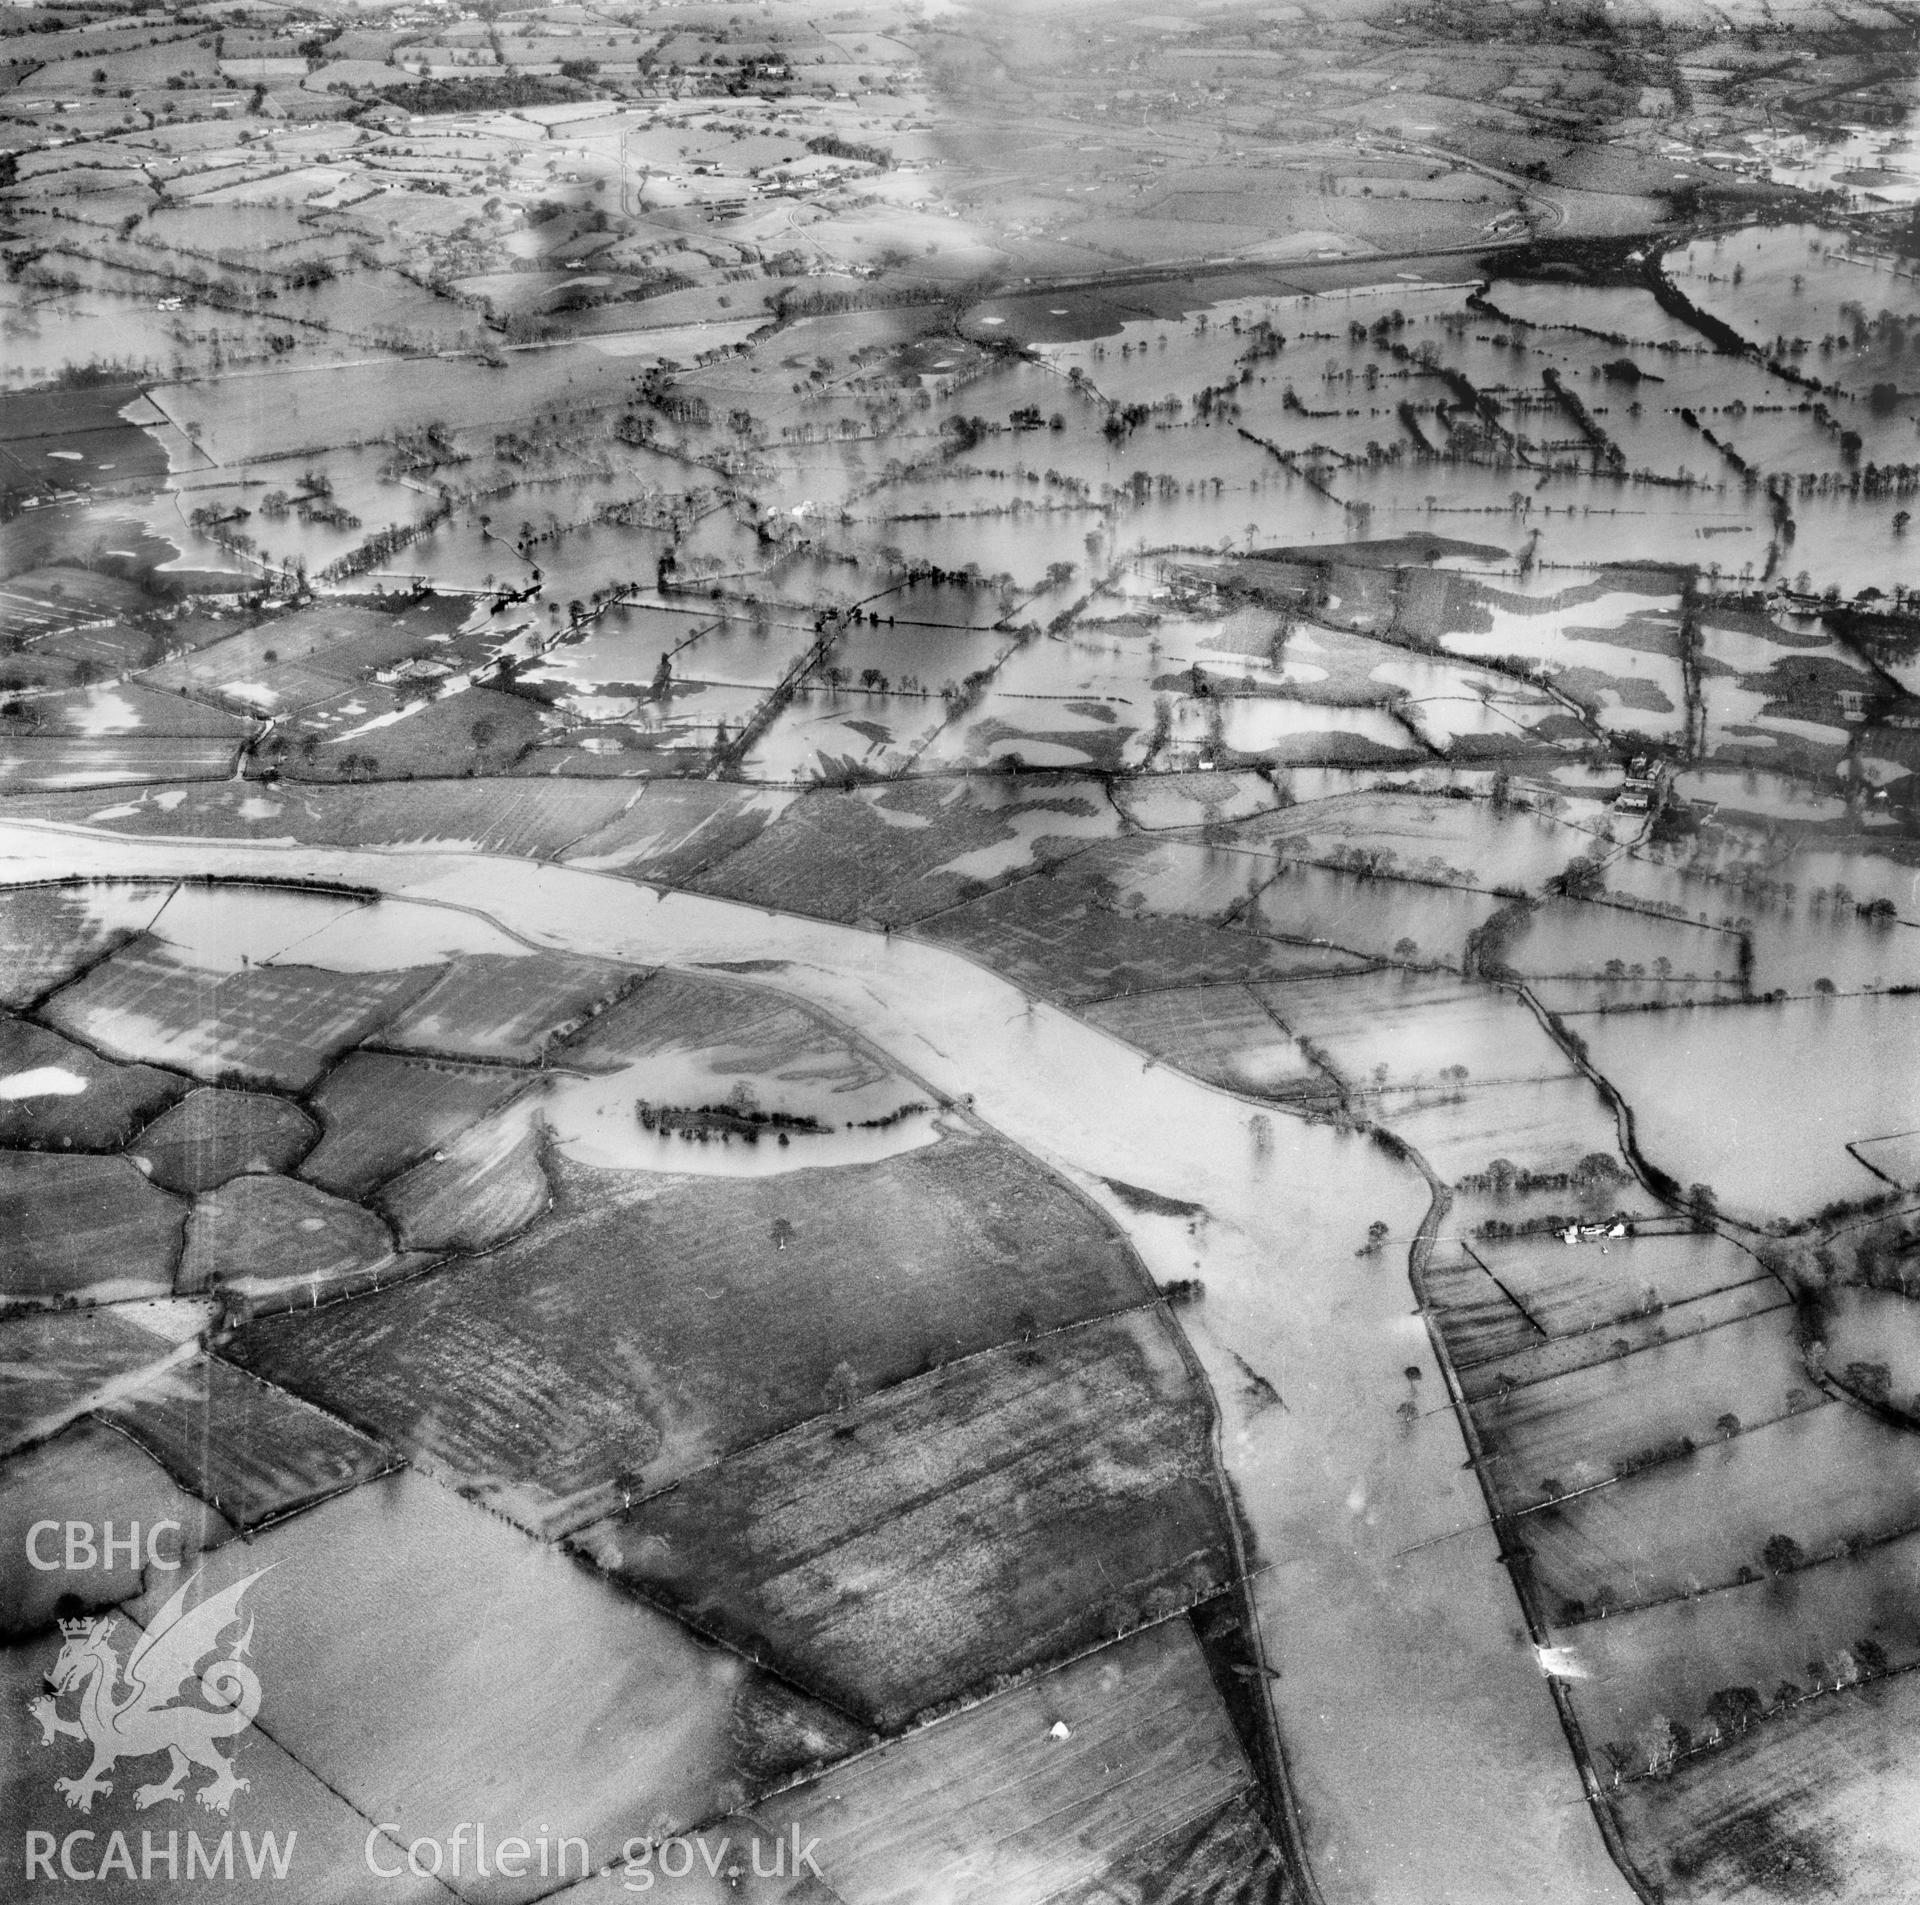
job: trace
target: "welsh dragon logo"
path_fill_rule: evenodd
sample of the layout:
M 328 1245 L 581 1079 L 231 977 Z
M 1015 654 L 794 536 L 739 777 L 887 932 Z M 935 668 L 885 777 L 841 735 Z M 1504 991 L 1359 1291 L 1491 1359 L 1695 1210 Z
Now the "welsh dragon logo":
M 43 1748 L 64 1737 L 85 1741 L 92 1747 L 92 1762 L 79 1778 L 61 1777 L 54 1784 L 69 1806 L 88 1813 L 96 1796 L 112 1793 L 113 1782 L 103 1777 L 118 1761 L 168 1753 L 172 1762 L 166 1778 L 139 1787 L 133 1797 L 139 1809 L 184 1798 L 183 1783 L 196 1765 L 214 1776 L 196 1792 L 201 1806 L 225 1815 L 236 1793 L 249 1788 L 215 1743 L 246 1730 L 259 1712 L 260 1680 L 245 1660 L 252 1637 L 251 1619 L 229 1652 L 222 1652 L 222 1636 L 239 1623 L 240 1598 L 268 1570 L 262 1569 L 188 1610 L 185 1603 L 198 1575 L 175 1592 L 123 1661 L 110 1641 L 116 1623 L 111 1617 L 60 1622 L 64 1645 L 47 1679 L 54 1692 L 29 1701 L 29 1711 L 41 1726 Z M 69 1693 L 78 1695 L 78 1718 L 62 1717 L 57 1703 Z M 191 1682 L 205 1704 L 180 1697 Z M 200 1663 L 214 1653 L 223 1655 L 201 1670 Z

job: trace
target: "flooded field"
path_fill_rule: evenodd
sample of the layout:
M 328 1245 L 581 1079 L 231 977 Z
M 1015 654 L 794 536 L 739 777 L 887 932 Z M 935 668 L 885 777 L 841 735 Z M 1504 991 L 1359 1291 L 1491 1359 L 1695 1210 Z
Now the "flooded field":
M 1805 1216 L 1827 1203 L 1866 1197 L 1884 1185 L 1848 1146 L 1911 1126 L 1914 1100 L 1905 1055 L 1920 1029 L 1906 997 L 1866 997 L 1599 1017 L 1581 1021 L 1595 1064 L 1636 1108 L 1641 1145 L 1679 1182 L 1707 1184 L 1731 1211 Z M 1701 1093 L 1718 1107 L 1709 1123 L 1694 1114 Z M 1886 1067 L 1860 1065 L 1863 1050 L 1885 1055 Z

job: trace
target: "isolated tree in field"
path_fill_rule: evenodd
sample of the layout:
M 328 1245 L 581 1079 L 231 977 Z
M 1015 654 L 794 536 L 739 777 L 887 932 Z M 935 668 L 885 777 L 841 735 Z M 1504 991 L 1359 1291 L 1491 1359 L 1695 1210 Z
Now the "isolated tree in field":
M 791 1222 L 783 1216 L 775 1219 L 770 1228 L 770 1238 L 776 1249 L 784 1251 L 794 1239 L 794 1231 Z
M 849 1361 L 843 1360 L 835 1366 L 824 1387 L 824 1398 L 828 1407 L 835 1411 L 844 1411 L 857 1401 L 859 1394 L 858 1378 Z
M 1717 1416 L 1714 1427 L 1723 1440 L 1729 1440 L 1738 1435 L 1742 1426 L 1740 1418 L 1736 1413 L 1729 1411 Z

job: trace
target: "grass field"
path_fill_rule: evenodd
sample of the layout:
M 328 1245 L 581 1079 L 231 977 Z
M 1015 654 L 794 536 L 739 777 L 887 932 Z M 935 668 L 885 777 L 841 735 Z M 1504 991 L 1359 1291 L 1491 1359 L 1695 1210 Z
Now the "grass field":
M 871 1753 L 755 1808 L 754 1823 L 769 1836 L 791 1826 L 821 1842 L 820 1864 L 832 1896 L 883 1905 L 909 1905 L 933 1893 L 954 1905 L 1046 1905 L 1046 1901 L 1218 1901 L 1222 1905 L 1289 1905 L 1294 1897 L 1263 1827 L 1244 1810 L 1254 1785 L 1187 1622 L 1174 1618 Z
M 844 920 L 866 919 L 901 926 L 1116 832 L 1119 818 L 1098 784 L 1065 782 L 1003 790 L 990 781 L 932 780 L 876 789 L 817 793 L 788 807 L 761 835 L 694 883 L 700 890 L 744 901 Z
M 143 1374 L 187 1353 L 179 1343 L 190 1343 L 207 1318 L 201 1305 L 166 1299 L 70 1312 L 32 1312 L 0 1318 L 0 1362 L 8 1378 L 0 1388 L 0 1451 L 54 1432 L 55 1428 L 85 1412 L 96 1400 L 141 1380 Z
M 404 1249 L 469 1252 L 489 1249 L 530 1226 L 551 1206 L 551 1188 L 542 1164 L 543 1141 L 535 1104 L 528 1100 L 496 1113 L 447 1141 L 442 1148 L 384 1186 L 375 1201 Z
M 1556 1610 L 1574 1603 L 1592 1611 L 1732 1585 L 1746 1569 L 1755 1576 L 1768 1571 L 1763 1552 L 1772 1537 L 1786 1533 L 1810 1556 L 1828 1556 L 1850 1542 L 1879 1540 L 1920 1526 L 1920 1461 L 1902 1434 L 1844 1405 L 1829 1403 L 1705 1446 L 1684 1460 L 1658 1465 L 1562 1505 L 1528 1515 L 1520 1526 L 1538 1578 Z
M 1123 1242 L 1085 1206 L 1021 1154 L 985 1137 L 958 1134 L 886 1162 L 771 1177 L 674 1178 L 557 1164 L 555 1211 L 530 1233 L 479 1262 L 342 1307 L 263 1323 L 241 1334 L 230 1352 L 249 1369 L 333 1407 L 531 1526 L 564 1528 L 606 1515 L 623 1499 L 833 1407 L 836 1396 L 870 1392 L 1008 1338 L 1124 1308 L 1150 1295 Z
M 369 1035 L 429 984 L 431 972 L 345 973 L 293 966 L 260 967 L 213 973 L 191 965 L 151 941 L 121 949 L 50 1000 L 41 1010 L 50 1023 L 118 1057 L 171 1065 L 201 1078 L 224 1081 L 230 1073 L 296 1092 L 312 1085 L 338 1053 Z
M 360 1279 L 393 1258 L 393 1241 L 381 1221 L 361 1208 L 301 1182 L 273 1176 L 239 1176 L 195 1200 L 176 1286 L 185 1295 L 229 1288 L 259 1300 L 283 1293 L 316 1298 Z
M 9 1242 L 0 1264 L 0 1299 L 69 1297 L 101 1302 L 171 1292 L 186 1212 L 184 1203 L 151 1185 L 133 1165 L 119 1158 L 0 1151 L 0 1232 Z
M 890 1731 L 956 1691 L 983 1692 L 995 1678 L 1070 1654 L 1206 1596 L 1231 1576 L 1227 1508 L 1211 1476 L 1209 1399 L 1186 1368 L 1172 1324 L 1154 1311 L 1096 1322 L 969 1359 L 819 1418 L 704 1470 L 574 1539 L 583 1550 L 624 1578 Z
M 1144 991 L 1082 1008 L 1085 1017 L 1150 1054 L 1225 1089 L 1284 1102 L 1324 1104 L 1338 1101 L 1338 1085 L 1306 1055 L 1252 988 L 1231 984 Z
M 315 846 L 431 845 L 536 858 L 556 858 L 575 842 L 605 827 L 634 796 L 631 787 L 574 780 L 458 780 L 431 782 L 265 788 L 253 782 L 172 788 L 104 804 L 96 795 L 52 795 L 22 802 L 18 810 L 136 833 L 189 834 L 215 838 L 293 838 Z
M 410 706 L 404 717 L 370 732 L 358 732 L 370 715 L 385 714 L 393 703 L 390 690 L 361 684 L 334 702 L 317 704 L 286 724 L 291 747 L 278 761 L 284 775 L 299 782 L 349 779 L 362 772 L 388 779 L 504 774 L 546 731 L 538 707 L 522 697 L 476 688 Z M 310 753 L 303 744 L 310 734 L 320 738 Z M 377 765 L 369 771 L 362 764 L 370 755 Z
M 0 792 L 47 791 L 149 782 L 222 781 L 232 775 L 240 744 L 234 740 L 153 734 L 118 736 L 15 735 L 0 740 Z
M 107 950 L 146 927 L 173 889 L 163 884 L 129 882 L 100 887 L 84 885 L 27 887 L 0 893 L 0 1004 L 17 1009 L 29 1005 Z
M 1488 1267 L 1494 1260 L 1480 1244 L 1456 1266 L 1427 1279 L 1466 1395 L 1474 1402 L 1674 1339 L 1786 1307 L 1789 1299 L 1774 1278 L 1761 1276 L 1721 1291 L 1671 1302 L 1659 1296 L 1655 1286 L 1585 1278 L 1576 1270 L 1542 1293 L 1506 1281 L 1507 1264 L 1490 1277 Z M 1490 1297 L 1506 1307 L 1497 1325 L 1485 1303 Z
M 501 1066 L 467 1066 L 358 1050 L 349 1054 L 321 1082 L 307 1100 L 322 1122 L 323 1136 L 301 1165 L 301 1174 L 323 1189 L 356 1198 L 439 1147 L 525 1087 L 526 1075 Z
M 615 1000 L 638 976 L 631 968 L 571 954 L 542 951 L 522 957 L 483 954 L 460 959 L 386 1025 L 381 1042 L 395 1051 L 528 1062 L 539 1058 L 548 1046 Z
M 637 879 L 683 883 L 751 843 L 795 798 L 791 793 L 740 788 L 716 782 L 652 782 L 637 790 L 617 787 L 588 789 L 599 797 L 600 817 L 571 836 L 554 852 L 574 866 L 623 872 Z
M 1920 1716 L 1920 1675 L 1903 1674 L 1794 1706 L 1713 1752 L 1684 1760 L 1670 1777 L 1629 1782 L 1613 1795 L 1630 1851 L 1644 1873 L 1677 1905 L 1785 1905 L 1786 1900 L 1899 1899 L 1920 1854 L 1920 1761 L 1913 1748 Z
M 121 1066 L 31 1022 L 0 1017 L 0 1145 L 33 1149 L 113 1150 L 180 1096 L 187 1082 L 178 1075 L 143 1066 Z
M 236 1896 L 253 1889 L 241 1834 L 252 1830 L 257 1852 L 268 1820 L 282 1850 L 298 1835 L 289 1876 L 310 1864 L 315 1871 L 363 1871 L 369 1822 L 267 1736 L 265 1728 L 253 1727 L 236 1749 L 237 1773 L 249 1782 L 243 1802 L 256 1823 L 234 1822 L 233 1856 L 240 1880 L 232 1886 L 202 1878 L 177 1890 L 218 1897 L 222 1890 Z M 60 1835 L 71 1830 L 74 1816 L 53 1784 L 52 1754 L 40 1755 L 40 1728 L 29 1718 L 28 1702 L 46 1692 L 44 1676 L 53 1654 L 44 1635 L 28 1645 L 0 1650 L 0 1749 L 10 1766 L 45 1766 L 38 1778 L 12 1780 L 0 1797 L 0 1827 L 18 1838 L 31 1829 Z M 137 1861 L 143 1817 L 131 1800 L 140 1775 L 127 1779 L 125 1760 L 116 1793 L 91 1815 L 105 1856 L 113 1829 L 125 1832 Z M 387 1887 L 396 1905 L 430 1905 L 446 1896 L 432 1881 L 399 1879 Z M 176 1819 L 182 1853 L 189 1849 L 186 1833 L 197 1827 L 204 1845 L 213 1852 L 227 1826 L 194 1807 L 192 1819 Z M 140 1625 L 123 1612 L 116 1616 L 115 1646 L 123 1651 L 135 1643 Z M 155 1897 L 165 1884 L 163 1856 L 151 1881 L 126 1895 Z M 390 1838 L 374 1842 L 388 1865 L 396 1854 Z M 243 1559 L 245 1544 L 230 1543 L 225 1553 Z M 160 1828 L 156 1846 L 164 1856 L 166 1827 Z M 154 1814 L 144 1814 L 145 1829 L 154 1830 Z M 110 1873 L 105 1894 L 118 1890 Z M 404 1842 L 396 1855 L 404 1862 Z
M 1610 1477 L 1689 1437 L 1696 1445 L 1713 1441 L 1716 1421 L 1728 1413 L 1755 1427 L 1782 1417 L 1812 1404 L 1815 1394 L 1794 1342 L 1789 1312 L 1776 1310 L 1689 1337 L 1655 1345 L 1489 1398 L 1473 1407 L 1494 1481 L 1509 1510 Z M 1549 1477 L 1562 1487 L 1546 1488 Z
M 1026 990 L 1070 1004 L 1160 988 L 1276 979 L 1300 972 L 1322 972 L 1360 964 L 1337 951 L 1289 946 L 1253 933 L 1180 918 L 1133 917 L 1114 910 L 1103 885 L 1075 879 L 1070 871 L 1036 876 L 933 917 L 918 928 L 930 938 L 976 957 Z
M 209 1190 L 242 1173 L 286 1172 L 299 1162 L 315 1142 L 316 1125 L 297 1105 L 268 1094 L 201 1087 L 140 1132 L 135 1153 L 149 1164 L 154 1180 L 172 1190 L 191 1194 Z
M 1781 1307 L 1788 1294 L 1748 1253 L 1717 1236 L 1684 1233 L 1640 1234 L 1569 1247 L 1556 1235 L 1462 1239 L 1457 1246 L 1474 1277 L 1449 1280 L 1435 1295 L 1452 1340 L 1451 1302 L 1479 1285 L 1496 1291 L 1513 1307 L 1523 1328 L 1514 1348 L 1528 1348 L 1528 1363 L 1490 1359 L 1481 1351 L 1455 1348 L 1471 1395 L 1505 1382 L 1532 1380 L 1557 1366 L 1604 1357 L 1607 1340 L 1629 1322 L 1648 1321 L 1650 1341 L 1691 1333 L 1711 1320 Z M 1619 1201 L 1640 1202 L 1638 1188 L 1619 1179 L 1596 1185 L 1589 1195 L 1567 1190 L 1557 1194 L 1569 1215 L 1607 1215 Z
M 145 678 L 156 689 L 199 695 L 257 712 L 284 714 L 328 697 L 423 651 L 445 631 L 445 611 L 431 606 L 394 613 L 341 600 L 331 600 L 265 620 L 151 670 Z
M 351 1428 L 216 1357 L 200 1355 L 103 1408 L 101 1417 L 124 1431 L 198 1498 L 211 1504 L 235 1527 L 249 1528 L 309 1502 L 352 1487 L 394 1466 L 394 1457 Z
M 30 1526 L 44 1519 L 88 1521 L 96 1528 L 111 1518 L 123 1531 L 130 1520 L 149 1530 L 156 1521 L 173 1520 L 179 1527 L 162 1541 L 162 1551 L 192 1561 L 192 1556 L 229 1538 L 233 1531 L 217 1510 L 185 1493 L 133 1440 L 100 1422 L 75 1423 L 50 1440 L 9 1460 L 0 1476 L 0 1642 L 7 1642 L 50 1623 L 61 1597 L 77 1589 L 90 1608 L 108 1607 L 140 1591 L 142 1569 L 124 1559 L 86 1572 L 34 1569 L 27 1558 Z M 60 1551 L 60 1537 L 41 1534 L 38 1551 L 45 1558 Z
M 400 1472 L 282 1523 L 210 1562 L 203 1584 L 208 1591 L 272 1565 L 249 1599 L 258 1616 L 252 1652 L 265 1692 L 258 1726 L 366 1815 L 399 1824 L 402 1844 L 416 1833 L 444 1838 L 484 1794 L 497 1819 L 489 1845 L 514 1830 L 583 1836 L 599 1857 L 611 1857 L 629 1834 L 685 1829 L 756 1797 L 799 1764 L 835 1758 L 864 1742 L 846 1722 L 691 1638 L 672 1621 L 622 1595 L 572 1562 L 424 1478 Z M 525 1878 L 483 1887 L 478 1897 L 511 1905 L 552 1890 L 530 1859 Z M 407 1683 L 407 1699 L 369 1698 L 369 1690 Z M 364 1870 L 357 1843 L 334 1870 Z

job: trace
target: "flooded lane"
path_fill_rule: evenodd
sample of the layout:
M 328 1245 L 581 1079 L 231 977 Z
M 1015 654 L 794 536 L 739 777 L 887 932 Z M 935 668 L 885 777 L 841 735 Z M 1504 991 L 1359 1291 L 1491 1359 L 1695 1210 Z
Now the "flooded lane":
M 0 878 L 18 882 L 71 866 L 79 839 L 96 873 L 326 876 L 476 915 L 539 946 L 670 967 L 758 958 L 785 962 L 769 983 L 840 1018 L 890 1058 L 1091 1190 L 1131 1235 L 1157 1279 L 1199 1276 L 1206 1296 L 1182 1316 L 1221 1403 L 1223 1455 L 1253 1535 L 1256 1597 L 1308 1850 L 1328 1905 L 1530 1905 L 1537 1899 L 1615 1905 L 1633 1895 L 1606 1855 L 1506 1578 L 1405 1275 L 1404 1251 L 1428 1205 L 1421 1178 L 1368 1140 L 1272 1113 L 1155 1064 L 1086 1022 L 1029 1001 L 1017 988 L 949 950 L 564 868 L 454 853 L 362 852 L 117 837 L 15 823 L 0 831 Z M 1143 1214 L 1112 1182 L 1203 1208 L 1195 1217 Z M 1388 1253 L 1356 1256 L 1374 1220 L 1389 1225 Z

